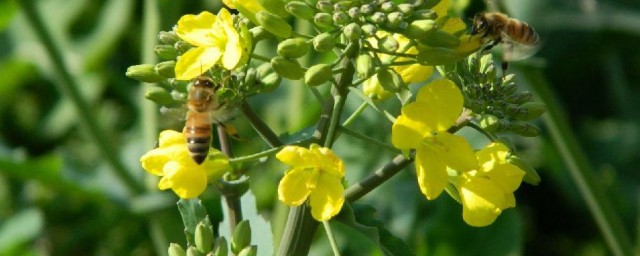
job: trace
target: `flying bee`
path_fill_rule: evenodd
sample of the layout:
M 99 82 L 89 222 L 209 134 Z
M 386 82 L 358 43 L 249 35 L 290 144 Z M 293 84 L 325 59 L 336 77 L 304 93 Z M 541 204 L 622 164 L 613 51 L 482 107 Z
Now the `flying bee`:
M 211 144 L 212 136 L 212 123 L 218 124 L 222 125 L 223 122 L 227 121 L 233 117 L 234 112 L 218 100 L 216 93 L 221 85 L 213 81 L 210 77 L 204 76 L 197 77 L 188 91 L 187 108 L 185 124 L 183 131 L 186 140 L 189 153 L 191 157 L 197 164 L 201 164 L 206 159 Z
M 509 17 L 503 13 L 495 12 L 483 12 L 475 15 L 472 28 L 471 35 L 479 35 L 490 40 L 483 50 L 483 52 L 489 50 L 499 43 L 503 44 L 502 67 L 503 72 L 507 69 L 509 61 L 517 60 L 525 58 L 531 55 L 536 51 L 540 41 L 539 36 L 535 30 L 525 22 Z M 514 44 L 517 48 L 518 52 L 514 55 Z

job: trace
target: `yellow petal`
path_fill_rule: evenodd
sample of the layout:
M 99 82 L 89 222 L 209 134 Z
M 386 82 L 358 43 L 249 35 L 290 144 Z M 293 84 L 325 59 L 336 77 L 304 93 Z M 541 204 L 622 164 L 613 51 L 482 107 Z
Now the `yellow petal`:
M 441 160 L 433 150 L 426 148 L 418 148 L 416 152 L 416 157 L 415 162 L 417 178 L 421 192 L 430 200 L 437 198 L 444 189 L 447 183 L 447 179 L 448 175 L 446 169 L 445 163 Z
M 504 193 L 508 193 L 513 192 L 519 187 L 525 174 L 525 172 L 516 166 L 512 164 L 505 163 L 495 165 L 493 169 L 487 171 L 487 176 L 493 181 L 502 189 Z
M 176 64 L 175 71 L 177 80 L 190 80 L 200 75 L 213 66 L 219 60 L 222 55 L 220 49 L 213 47 L 196 47 L 198 48 L 193 48 L 187 51 L 185 54 L 181 55 Z
M 438 4 L 431 8 L 437 15 L 438 18 L 444 17 L 447 15 L 450 4 L 450 0 L 441 0 Z
M 416 83 L 425 81 L 433 75 L 433 66 L 425 66 L 418 64 L 411 64 L 413 65 L 396 66 L 392 68 L 402 77 L 404 82 L 408 84 L 411 83 Z
M 177 24 L 176 34 L 183 40 L 195 46 L 211 46 L 215 45 L 215 37 L 213 27 L 216 19 L 215 15 L 206 11 L 204 11 L 197 15 L 188 14 L 181 17 Z
M 394 123 L 392 127 L 392 143 L 397 147 L 401 149 L 415 148 L 425 137 L 433 132 L 446 129 L 441 128 L 448 124 L 444 124 L 437 118 L 438 116 L 430 106 L 430 105 L 424 102 L 412 102 L 403 107 L 401 111 L 402 113 Z
M 451 80 L 442 78 L 434 81 L 420 89 L 416 98 L 416 102 L 422 102 L 428 105 L 424 108 L 430 109 L 434 115 L 430 117 L 437 123 L 438 131 L 444 131 L 454 125 L 462 111 L 464 98 L 460 90 Z
M 444 132 L 443 132 L 433 136 L 437 141 L 441 142 L 441 146 L 438 152 L 446 163 L 446 165 L 455 170 L 460 171 L 468 171 L 480 168 L 479 167 L 478 162 L 472 148 L 465 138 Z
M 159 137 L 159 141 L 158 139 L 160 149 L 161 148 L 175 144 L 178 144 L 185 143 L 185 139 L 183 134 L 179 132 L 172 130 L 164 130 L 160 133 Z
M 320 164 L 320 169 L 324 172 L 323 175 L 328 175 L 333 176 L 338 179 L 344 178 L 344 165 L 342 160 L 334 154 L 334 152 L 330 149 L 325 147 L 321 147 L 315 143 L 310 146 L 310 151 L 314 154 L 318 156 L 318 164 Z
M 458 17 L 454 17 L 454 18 L 447 19 L 439 28 L 443 31 L 452 34 L 466 29 L 466 25 L 462 19 Z
M 504 144 L 500 143 L 492 143 L 475 153 L 478 160 L 483 166 L 483 168 L 488 169 L 492 168 L 493 164 L 506 163 L 506 159 L 509 153 L 508 148 Z
M 489 225 L 495 221 L 495 220 L 502 211 L 500 206 L 505 204 L 504 194 L 494 183 L 487 179 L 483 178 L 475 178 L 466 183 L 461 186 L 460 194 L 463 207 L 463 218 L 466 223 L 472 226 L 481 227 Z
M 298 206 L 302 204 L 307 198 L 311 191 L 307 187 L 307 183 L 311 178 L 312 172 L 302 169 L 293 169 L 288 172 L 285 175 L 281 180 L 278 187 L 278 192 L 279 200 L 288 205 Z
M 207 177 L 205 173 L 202 169 L 187 169 L 178 163 L 173 161 L 171 161 L 165 165 L 164 170 L 165 176 L 159 181 L 158 188 L 163 190 L 170 188 L 181 198 L 194 198 L 203 193 L 206 188 L 207 182 Z
M 160 149 L 153 149 L 148 152 L 142 156 L 140 160 L 142 166 L 144 170 L 153 175 L 160 176 L 164 175 L 163 171 L 163 167 L 170 159 L 164 150 Z
M 233 0 L 233 2 L 236 8 L 240 13 L 246 17 L 254 24 L 259 25 L 259 23 L 256 18 L 255 14 L 265 9 L 255 0 Z
M 227 36 L 227 40 L 223 57 L 222 62 L 224 68 L 228 70 L 232 70 L 239 66 L 243 54 L 245 49 L 241 43 L 239 35 L 235 28 L 226 26 L 225 29 Z
M 322 221 L 328 220 L 340 212 L 345 200 L 343 195 L 344 189 L 340 179 L 336 178 L 335 176 L 325 175 L 320 175 L 316 189 L 313 190 L 310 195 L 311 214 L 315 220 Z
M 229 166 L 228 162 L 228 158 L 225 154 L 221 152 L 216 149 L 210 148 L 207 160 L 203 162 L 200 166 L 206 173 L 210 180 L 215 180 L 221 177 L 227 171 Z
M 380 101 L 385 100 L 394 95 L 393 94 L 393 93 L 388 91 L 383 88 L 379 81 L 377 77 L 377 75 L 373 75 L 372 77 L 366 80 L 363 84 L 363 93 L 368 97 L 374 100 L 376 100 Z
M 291 166 L 295 168 L 304 168 L 314 166 L 314 160 L 311 152 L 307 149 L 302 147 L 296 146 L 286 146 L 276 154 L 276 158 L 280 161 Z
M 456 49 L 455 48 L 456 56 L 459 58 L 463 58 L 475 52 L 477 52 L 484 43 L 481 36 L 476 36 L 464 35 L 460 37 L 460 43 Z

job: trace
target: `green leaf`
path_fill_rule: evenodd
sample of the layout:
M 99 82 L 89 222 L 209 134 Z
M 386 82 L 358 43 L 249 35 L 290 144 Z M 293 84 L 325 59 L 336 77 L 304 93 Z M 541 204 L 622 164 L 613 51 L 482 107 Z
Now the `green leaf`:
M 183 222 L 185 229 L 184 231 L 187 239 L 188 244 L 195 247 L 194 238 L 196 226 L 203 221 L 206 225 L 210 225 L 210 221 L 205 208 L 200 199 L 182 199 L 177 202 L 178 209 L 182 217 Z
M 44 224 L 44 218 L 42 212 L 36 208 L 28 208 L 17 213 L 3 223 L 0 227 L 0 255 L 5 255 L 14 247 L 32 240 L 34 240 L 42 233 Z

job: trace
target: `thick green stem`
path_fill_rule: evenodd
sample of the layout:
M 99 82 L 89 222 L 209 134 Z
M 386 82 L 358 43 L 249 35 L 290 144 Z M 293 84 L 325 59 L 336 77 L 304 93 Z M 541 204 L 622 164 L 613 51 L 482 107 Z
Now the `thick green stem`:
M 633 255 L 633 251 L 628 233 L 624 228 L 620 217 L 613 211 L 614 207 L 610 203 L 601 187 L 599 185 L 586 155 L 579 144 L 573 133 L 565 115 L 550 89 L 545 78 L 543 76 L 540 71 L 531 68 L 522 74 L 534 88 L 539 98 L 543 100 L 547 107 L 547 114 L 543 116 L 543 120 L 549 131 L 552 141 L 561 155 L 577 187 L 579 192 L 584 199 L 600 230 L 609 248 L 613 255 Z
M 350 202 L 354 202 L 374 189 L 398 173 L 408 165 L 413 162 L 413 159 L 408 159 L 401 155 L 398 155 L 390 162 L 385 165 L 363 180 L 351 186 L 345 190 L 345 194 L 346 200 Z
M 284 232 L 280 241 L 279 247 L 276 255 L 281 256 L 293 256 L 308 255 L 312 240 L 319 223 L 311 217 L 310 208 L 305 205 L 295 207 L 291 207 L 289 213 Z
M 144 191 L 143 187 L 131 174 L 122 163 L 113 144 L 111 139 L 107 137 L 99 126 L 95 115 L 92 111 L 93 109 L 80 93 L 78 84 L 68 69 L 63 57 L 62 51 L 55 43 L 50 33 L 47 29 L 42 18 L 38 12 L 36 7 L 37 1 L 17 1 L 22 7 L 27 18 L 37 37 L 41 40 L 57 74 L 61 77 L 62 83 L 56 83 L 55 85 L 65 96 L 70 98 L 76 110 L 80 116 L 80 124 L 86 129 L 92 140 L 115 172 L 117 176 L 127 187 L 132 193 L 137 194 Z
M 232 234 L 238 224 L 242 219 L 242 212 L 240 200 L 240 195 L 238 195 L 237 191 L 231 190 L 221 190 L 223 196 L 225 200 L 225 209 L 227 212 L 228 219 L 229 229 L 230 234 Z M 231 145 L 224 126 L 220 124 L 216 125 L 218 138 L 220 146 L 220 150 L 230 158 L 232 157 L 232 150 Z M 232 170 L 230 177 L 237 178 L 236 170 Z
M 265 124 L 261 118 L 257 116 L 257 115 L 251 107 L 245 100 L 240 106 L 240 110 L 247 119 L 256 132 L 262 137 L 269 146 L 273 148 L 282 146 L 283 144 L 279 139 L 277 135 Z

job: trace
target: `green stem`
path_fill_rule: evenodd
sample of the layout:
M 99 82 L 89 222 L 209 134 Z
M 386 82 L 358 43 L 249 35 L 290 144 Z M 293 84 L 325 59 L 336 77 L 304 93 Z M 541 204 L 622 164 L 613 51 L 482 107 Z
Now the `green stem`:
M 382 167 L 363 180 L 353 185 L 346 189 L 344 193 L 346 200 L 350 202 L 354 202 L 374 189 L 398 173 L 408 165 L 413 162 L 413 159 L 408 159 L 401 155 L 397 155 L 393 160 Z
M 270 62 L 271 60 L 272 59 L 255 53 L 252 53 L 250 57 L 253 59 L 260 60 L 264 62 Z
M 276 255 L 281 256 L 291 256 L 308 255 L 312 240 L 319 223 L 311 217 L 310 208 L 305 205 L 295 207 L 291 207 L 286 224 L 278 250 Z
M 283 144 L 271 129 L 264 123 L 262 119 L 257 116 L 257 115 L 245 99 L 242 103 L 240 106 L 240 110 L 247 119 L 256 132 L 262 137 L 269 146 L 273 148 L 282 146 Z
M 273 155 L 283 148 L 283 146 L 272 148 L 255 154 L 234 158 L 230 159 L 229 161 L 231 165 L 239 164 L 240 163 L 249 162 L 258 160 L 261 158 Z
M 581 195 L 584 199 L 600 230 L 609 248 L 613 255 L 633 255 L 633 251 L 628 233 L 624 228 L 620 217 L 613 211 L 614 207 L 610 203 L 603 190 L 594 176 L 594 172 L 585 153 L 574 136 L 571 126 L 568 124 L 567 119 L 549 87 L 546 80 L 540 71 L 530 68 L 522 73 L 534 88 L 538 96 L 543 100 L 547 107 L 547 115 L 543 115 L 543 120 L 549 131 L 552 140 L 563 159 Z
M 324 143 L 324 147 L 331 148 L 335 139 L 336 131 L 338 127 L 340 119 L 341 114 L 345 103 L 346 97 L 338 93 L 334 95 L 334 103 L 332 112 L 325 142 Z
M 368 107 L 368 103 L 366 102 L 362 102 L 361 104 L 342 124 L 343 128 L 349 126 L 356 118 L 360 116 L 363 111 Z
M 357 132 L 345 127 L 341 126 L 340 128 L 340 132 L 344 133 L 353 137 L 364 141 L 371 144 L 376 145 L 391 151 L 392 152 L 396 153 L 400 153 L 400 150 L 392 146 L 377 140 L 370 137 Z
M 80 94 L 78 84 L 69 71 L 62 55 L 61 49 L 56 45 L 52 37 L 44 24 L 42 18 L 38 12 L 36 6 L 37 1 L 17 1 L 22 7 L 26 16 L 37 36 L 42 42 L 56 71 L 61 77 L 62 83 L 55 84 L 62 93 L 71 99 L 80 117 L 80 123 L 87 131 L 91 139 L 105 157 L 107 162 L 111 165 L 117 176 L 127 187 L 133 194 L 138 194 L 144 191 L 143 187 L 131 174 L 122 163 L 112 142 L 100 128 L 90 105 Z
M 335 238 L 332 231 L 331 227 L 328 221 L 322 221 L 323 225 L 331 246 L 334 256 L 340 256 L 340 253 L 336 243 Z

